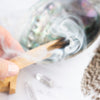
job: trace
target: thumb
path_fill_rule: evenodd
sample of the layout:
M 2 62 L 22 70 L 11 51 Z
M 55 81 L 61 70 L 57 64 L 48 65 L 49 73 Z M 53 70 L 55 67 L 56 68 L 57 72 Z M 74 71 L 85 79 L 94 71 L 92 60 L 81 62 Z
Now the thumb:
M 0 79 L 5 79 L 7 77 L 16 75 L 19 71 L 19 67 L 15 64 L 11 62 L 4 59 L 1 59 L 0 57 Z

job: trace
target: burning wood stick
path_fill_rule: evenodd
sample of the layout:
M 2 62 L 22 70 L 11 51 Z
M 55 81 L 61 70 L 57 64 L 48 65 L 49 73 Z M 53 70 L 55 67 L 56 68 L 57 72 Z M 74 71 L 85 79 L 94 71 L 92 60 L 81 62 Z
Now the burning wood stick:
M 62 39 L 55 40 L 40 46 L 25 53 L 10 60 L 11 61 L 17 65 L 18 65 L 20 69 L 22 69 L 32 64 L 36 63 L 45 59 L 51 56 L 53 54 L 49 51 L 51 51 L 58 48 L 62 48 L 68 45 L 69 45 L 69 41 L 67 40 L 66 42 L 64 38 L 60 38 Z M 15 93 L 16 89 L 16 84 L 17 76 L 12 76 L 14 77 L 9 77 L 4 80 L 5 81 L 0 81 L 0 92 L 8 92 L 9 90 L 9 94 L 11 94 Z

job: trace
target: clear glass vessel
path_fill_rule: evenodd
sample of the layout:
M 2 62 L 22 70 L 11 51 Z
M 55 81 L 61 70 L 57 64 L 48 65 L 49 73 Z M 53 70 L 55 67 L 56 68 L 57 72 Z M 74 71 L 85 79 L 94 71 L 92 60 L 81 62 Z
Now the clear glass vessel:
M 29 15 L 26 23 L 26 27 L 24 29 L 23 35 L 21 38 L 20 42 L 25 50 L 29 50 L 36 47 L 53 40 L 58 39 L 62 37 L 65 39 L 70 41 L 70 44 L 63 48 L 62 48 L 55 50 L 50 58 L 46 59 L 46 61 L 57 61 L 62 60 L 62 59 L 73 55 L 79 52 L 89 45 L 97 36 L 99 33 L 100 20 L 98 12 L 95 9 L 87 0 L 73 0 L 67 4 L 68 3 L 62 3 L 57 1 L 51 0 L 39 0 L 36 4 L 31 7 L 28 14 Z

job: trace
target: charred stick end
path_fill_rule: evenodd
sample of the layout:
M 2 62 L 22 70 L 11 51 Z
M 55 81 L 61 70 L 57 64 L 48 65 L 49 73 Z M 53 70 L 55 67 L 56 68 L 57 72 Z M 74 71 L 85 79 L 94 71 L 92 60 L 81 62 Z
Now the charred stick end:
M 70 43 L 70 41 L 69 40 L 65 40 L 65 38 L 59 38 L 61 39 L 57 39 L 59 40 L 54 44 L 49 47 L 48 46 L 48 50 L 52 50 L 60 48 L 63 48 L 69 45 Z

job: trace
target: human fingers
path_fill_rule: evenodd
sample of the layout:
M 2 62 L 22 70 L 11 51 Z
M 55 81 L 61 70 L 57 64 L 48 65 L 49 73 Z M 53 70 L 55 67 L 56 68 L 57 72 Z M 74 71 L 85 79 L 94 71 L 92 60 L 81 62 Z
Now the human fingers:
M 17 74 L 19 71 L 19 67 L 15 64 L 11 62 L 4 59 L 0 58 L 0 79 L 2 80 L 6 78 L 7 77 L 13 76 Z

